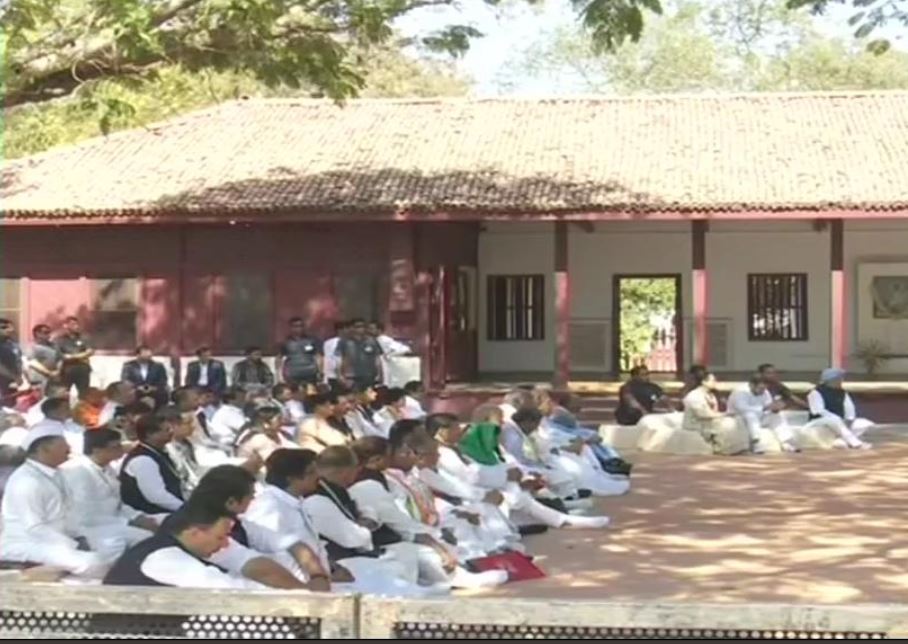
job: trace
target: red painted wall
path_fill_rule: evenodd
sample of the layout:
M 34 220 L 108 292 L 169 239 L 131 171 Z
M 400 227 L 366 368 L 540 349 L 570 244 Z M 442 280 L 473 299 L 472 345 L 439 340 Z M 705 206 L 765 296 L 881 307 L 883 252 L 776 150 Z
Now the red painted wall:
M 142 277 L 140 292 L 139 339 L 161 353 L 190 352 L 202 343 L 217 346 L 224 335 L 225 275 L 232 273 L 264 273 L 271 292 L 270 325 L 275 342 L 285 334 L 287 318 L 297 314 L 307 318 L 313 331 L 324 337 L 331 333 L 334 321 L 345 314 L 338 305 L 339 278 L 373 280 L 378 276 L 390 277 L 392 260 L 416 263 L 417 243 L 414 223 L 353 223 L 345 224 L 281 224 L 198 226 L 137 226 L 4 228 L 0 258 L 0 277 L 24 277 L 24 327 L 45 321 L 56 327 L 70 313 L 89 319 L 92 313 L 91 278 Z M 379 312 L 400 337 L 416 338 L 420 308 L 426 305 L 416 288 L 411 310 L 400 310 L 399 299 L 392 314 L 386 292 L 378 302 Z M 432 242 L 446 246 L 444 238 Z

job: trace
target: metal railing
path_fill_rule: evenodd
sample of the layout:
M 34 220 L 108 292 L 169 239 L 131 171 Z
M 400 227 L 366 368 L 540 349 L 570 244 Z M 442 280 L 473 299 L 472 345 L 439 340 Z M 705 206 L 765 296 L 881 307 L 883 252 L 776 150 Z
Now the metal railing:
M 194 590 L 167 588 L 136 588 L 8 582 L 0 579 L 0 639 L 159 639 L 170 638 L 193 639 L 574 639 L 898 639 L 908 635 L 908 605 L 856 605 L 690 604 L 651 602 L 616 603 L 584 601 L 557 601 L 451 597 L 441 600 L 396 599 L 281 591 Z

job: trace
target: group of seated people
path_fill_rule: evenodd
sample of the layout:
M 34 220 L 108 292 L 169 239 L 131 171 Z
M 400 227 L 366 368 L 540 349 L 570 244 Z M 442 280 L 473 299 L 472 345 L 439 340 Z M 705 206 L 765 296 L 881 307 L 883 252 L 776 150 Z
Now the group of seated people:
M 592 497 L 626 494 L 630 487 L 630 467 L 591 429 L 583 428 L 549 389 L 515 389 L 498 404 L 479 406 L 467 423 L 452 414 L 424 412 L 419 382 L 405 388 L 322 386 L 307 389 L 280 383 L 264 393 L 229 387 L 220 400 L 207 398 L 194 386 L 175 389 L 168 404 L 154 408 L 139 399 L 129 383 L 115 383 L 94 427 L 88 430 L 73 419 L 69 390 L 48 385 L 44 399 L 25 414 L 6 413 L 0 441 L 0 462 L 11 470 L 0 504 L 0 558 L 4 565 L 28 568 L 28 573 L 65 581 L 102 580 L 104 584 L 225 588 L 333 589 L 404 596 L 430 596 L 460 588 L 492 586 L 508 581 L 508 571 L 491 564 L 495 557 L 527 552 L 524 537 L 554 528 L 605 529 L 608 517 L 592 515 Z
M 682 393 L 680 411 L 659 385 L 651 382 L 646 366 L 634 367 L 630 380 L 620 388 L 616 419 L 620 426 L 639 428 L 642 432 L 637 447 L 644 451 L 672 451 L 672 445 L 683 450 L 684 437 L 699 436 L 715 454 L 765 453 L 769 451 L 798 452 L 806 444 L 853 449 L 870 449 L 871 445 L 862 438 L 875 424 L 858 416 L 854 402 L 843 386 L 846 372 L 838 368 L 824 369 L 817 384 L 804 399 L 794 394 L 782 381 L 778 370 L 771 364 L 762 364 L 747 383 L 730 392 L 723 411 L 717 393 L 718 381 L 705 367 L 695 365 L 690 369 L 688 382 Z

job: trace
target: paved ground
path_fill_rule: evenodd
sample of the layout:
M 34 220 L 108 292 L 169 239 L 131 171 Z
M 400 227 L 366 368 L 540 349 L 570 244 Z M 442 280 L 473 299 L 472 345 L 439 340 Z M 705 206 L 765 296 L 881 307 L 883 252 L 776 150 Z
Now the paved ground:
M 510 584 L 491 593 L 499 596 L 577 598 L 614 601 L 658 599 L 689 602 L 746 601 L 793 603 L 819 603 L 908 602 L 908 435 L 886 431 L 873 452 L 814 452 L 791 456 L 720 458 L 665 457 L 646 455 L 639 457 L 631 495 L 602 501 L 601 506 L 614 520 L 613 528 L 605 532 L 556 531 L 528 539 L 528 546 L 550 576 L 544 580 Z

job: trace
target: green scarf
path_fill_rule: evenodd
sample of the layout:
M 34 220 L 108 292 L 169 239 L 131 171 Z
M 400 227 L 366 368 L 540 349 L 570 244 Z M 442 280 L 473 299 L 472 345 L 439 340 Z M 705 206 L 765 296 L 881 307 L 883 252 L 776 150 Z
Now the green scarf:
M 481 465 L 497 465 L 503 462 L 499 449 L 499 439 L 501 431 L 500 427 L 491 423 L 478 423 L 471 426 L 461 440 L 459 445 L 462 453 Z

